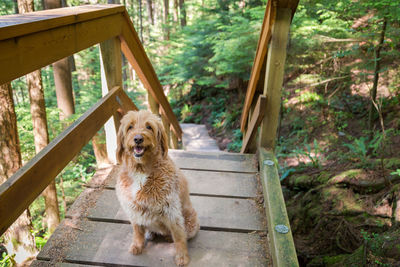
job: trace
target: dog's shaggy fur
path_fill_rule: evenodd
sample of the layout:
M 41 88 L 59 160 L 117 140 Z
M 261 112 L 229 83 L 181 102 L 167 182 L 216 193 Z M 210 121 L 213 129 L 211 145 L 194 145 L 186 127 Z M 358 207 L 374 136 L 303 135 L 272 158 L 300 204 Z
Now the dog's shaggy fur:
M 196 212 L 193 208 L 190 200 L 187 182 L 183 175 L 168 156 L 168 140 L 162 124 L 160 118 L 147 111 L 142 110 L 137 112 L 129 111 L 122 119 L 118 134 L 117 159 L 121 166 L 116 187 L 117 196 L 123 209 L 128 216 L 133 226 L 133 239 L 130 250 L 133 254 L 140 254 L 144 246 L 145 238 L 145 232 L 156 233 L 163 235 L 171 235 L 175 245 L 176 251 L 175 261 L 178 266 L 188 265 L 189 259 L 187 248 L 187 239 L 194 237 L 200 228 Z

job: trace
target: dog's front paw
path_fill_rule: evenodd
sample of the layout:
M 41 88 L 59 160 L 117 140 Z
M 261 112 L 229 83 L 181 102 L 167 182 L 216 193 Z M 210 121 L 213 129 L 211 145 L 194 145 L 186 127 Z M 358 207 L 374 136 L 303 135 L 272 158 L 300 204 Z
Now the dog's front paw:
M 182 253 L 177 253 L 175 257 L 175 261 L 176 265 L 180 267 L 185 266 L 189 263 L 190 259 L 188 254 L 186 253 L 180 252 Z
M 132 243 L 129 250 L 132 254 L 137 255 L 142 253 L 143 245 L 139 245 L 134 243 Z

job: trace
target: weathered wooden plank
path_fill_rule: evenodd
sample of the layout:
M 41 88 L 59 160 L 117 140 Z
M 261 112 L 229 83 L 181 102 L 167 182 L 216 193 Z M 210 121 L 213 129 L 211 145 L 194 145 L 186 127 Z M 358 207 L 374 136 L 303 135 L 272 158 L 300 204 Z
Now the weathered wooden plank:
M 31 160 L 0 186 L 0 234 L 2 234 L 42 191 L 49 183 L 68 163 L 82 148 L 100 128 L 118 106 L 116 99 L 117 92 L 122 89 L 116 87 L 106 96 L 98 102 L 51 142 Z
M 257 182 L 255 174 L 241 173 L 219 172 L 206 171 L 188 170 L 182 170 L 187 179 L 189 183 L 189 188 L 191 193 L 194 194 L 215 195 L 219 196 L 250 197 L 257 197 Z
M 62 58 L 66 57 L 91 46 L 95 44 L 111 38 L 120 34 L 123 17 L 119 14 L 114 14 L 108 16 L 59 27 L 26 35 L 16 37 L 0 41 L 0 51 L 7 51 L 0 53 L 0 84 L 7 82 L 33 71 L 41 68 Z
M 274 266 L 299 266 L 289 221 L 283 196 L 278 172 L 276 167 L 277 163 L 276 159 L 273 153 L 262 148 L 260 148 L 259 161 L 260 159 L 260 177 L 262 182 L 264 197 L 264 203 L 267 216 L 270 248 L 270 252 L 273 259 Z M 282 224 L 288 228 L 288 233 L 279 233 L 275 227 Z
M 247 232 L 250 231 L 265 230 L 266 226 L 264 226 L 262 213 L 254 200 L 250 199 L 240 199 L 213 197 L 195 196 L 191 196 L 191 200 L 194 207 L 198 214 L 201 226 L 205 229 L 215 229 L 237 231 Z M 88 218 L 92 220 L 129 223 L 128 218 L 120 207 L 119 203 L 114 190 L 104 190 L 98 198 L 96 205 L 90 212 L 89 210 Z M 73 211 L 69 211 L 66 216 L 68 216 Z
M 217 171 L 238 172 L 249 173 L 253 173 L 257 172 L 256 161 L 255 156 L 251 154 L 243 154 L 212 152 L 197 152 L 177 150 L 169 150 L 169 155 L 174 161 L 179 168 L 184 169 L 206 170 Z
M 88 266 L 92 267 L 94 266 L 96 267 L 101 265 L 95 265 L 89 264 L 91 265 L 83 264 L 78 264 L 62 262 L 57 262 L 38 260 L 34 260 L 30 266 L 31 267 L 90 267 Z
M 65 261 L 86 264 L 96 264 L 118 266 L 175 266 L 173 261 L 175 250 L 173 244 L 159 239 L 152 241 L 148 241 L 141 255 L 133 255 L 128 251 L 132 237 L 132 230 L 130 225 L 113 223 L 97 222 L 87 221 L 82 226 L 83 231 L 77 231 L 77 237 L 75 242 L 71 243 L 65 241 L 65 245 L 69 247 L 65 257 Z M 267 261 L 265 254 L 264 245 L 265 239 L 261 237 L 256 233 L 251 234 L 241 233 L 206 231 L 201 230 L 196 237 L 188 241 L 189 255 L 191 259 L 190 266 L 267 266 Z M 50 259 L 52 255 L 48 255 L 46 246 L 40 253 L 38 259 Z
M 120 5 L 85 5 L 83 6 L 71 7 L 47 10 L 37 11 L 33 13 L 10 15 L 0 17 L 0 40 L 6 39 L 51 29 L 57 27 L 85 21 L 118 13 L 122 13 L 124 10 L 124 6 Z
M 182 170 L 182 171 L 187 179 L 189 184 L 190 193 L 193 194 L 223 196 L 249 198 L 257 196 L 257 182 L 255 174 L 247 173 L 214 172 L 212 171 L 186 170 Z M 114 174 L 107 182 L 105 186 L 110 189 L 115 189 L 116 177 Z M 91 183 L 89 186 L 97 186 Z
M 125 18 L 122 27 L 122 34 L 120 35 L 122 51 L 137 74 L 144 86 L 153 97 L 161 106 L 172 126 L 172 128 L 178 138 L 181 139 L 182 135 L 182 131 L 178 122 L 163 91 L 163 89 L 160 83 L 148 57 L 130 20 L 128 13 L 125 10 L 124 15 Z
M 277 8 L 276 15 L 269 51 L 268 52 L 266 75 L 264 87 L 264 95 L 268 96 L 268 103 L 266 107 L 265 115 L 260 126 L 260 135 L 259 139 L 261 147 L 272 149 L 274 148 L 281 104 L 281 95 L 286 55 L 286 49 L 290 25 L 291 19 L 291 14 L 292 10 L 288 8 Z
M 260 36 L 253 65 L 249 83 L 246 93 L 246 96 L 241 119 L 241 131 L 244 132 L 247 123 L 247 119 L 251 104 L 252 104 L 257 85 L 262 74 L 261 71 L 265 62 L 268 49 L 268 43 L 271 37 L 271 29 L 273 22 L 275 16 L 276 8 L 272 3 L 274 1 L 268 1 L 261 30 Z
M 267 99 L 265 95 L 260 95 L 259 97 L 253 113 L 251 116 L 251 119 L 245 135 L 243 139 L 243 145 L 242 143 L 241 153 L 244 153 L 248 151 L 250 143 L 251 143 L 256 134 L 258 126 L 260 125 L 261 121 L 263 118 L 265 111 L 265 107 Z M 256 151 L 252 151 L 250 152 L 254 152 Z

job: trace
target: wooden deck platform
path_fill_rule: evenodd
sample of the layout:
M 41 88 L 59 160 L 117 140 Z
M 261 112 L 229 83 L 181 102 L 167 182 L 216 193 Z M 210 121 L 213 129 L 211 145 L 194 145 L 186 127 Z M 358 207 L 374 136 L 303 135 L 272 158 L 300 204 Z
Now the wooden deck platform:
M 191 152 L 175 150 L 170 150 L 170 155 L 185 174 L 189 182 L 191 197 L 194 207 L 198 212 L 201 228 L 197 236 L 188 242 L 191 261 L 189 266 L 266 266 L 271 265 L 271 259 L 268 253 L 265 216 L 263 207 L 257 201 L 260 194 L 258 187 L 256 160 L 254 155 L 237 154 L 218 152 Z M 115 194 L 115 172 L 117 167 L 109 167 L 98 171 L 87 188 L 69 209 L 65 219 L 60 225 L 37 257 L 32 266 L 64 266 L 68 267 L 85 266 L 175 266 L 173 261 L 174 247 L 172 243 L 160 238 L 152 241 L 148 241 L 142 254 L 137 256 L 128 253 L 132 234 L 132 229 L 127 218 L 121 209 Z

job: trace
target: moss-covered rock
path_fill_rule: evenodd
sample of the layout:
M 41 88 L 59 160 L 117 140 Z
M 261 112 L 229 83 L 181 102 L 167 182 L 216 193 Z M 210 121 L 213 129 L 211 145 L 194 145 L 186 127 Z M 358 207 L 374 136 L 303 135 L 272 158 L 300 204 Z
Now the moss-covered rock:
M 328 186 L 323 188 L 322 193 L 321 191 L 322 201 L 330 206 L 330 213 L 340 215 L 356 215 L 360 214 L 364 212 L 364 208 L 362 204 L 356 197 L 352 190 L 345 188 L 339 188 L 335 186 Z

